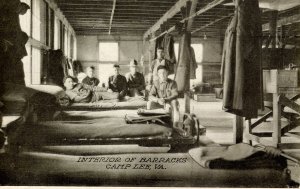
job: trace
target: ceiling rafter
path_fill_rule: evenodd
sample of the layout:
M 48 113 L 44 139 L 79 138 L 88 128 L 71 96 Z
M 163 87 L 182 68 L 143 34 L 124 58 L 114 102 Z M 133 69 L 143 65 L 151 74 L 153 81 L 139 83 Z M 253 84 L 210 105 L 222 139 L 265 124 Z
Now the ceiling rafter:
M 110 35 L 111 33 L 111 29 L 114 15 L 116 6 L 116 1 L 118 0 L 113 0 L 113 7 L 111 13 L 110 21 L 109 26 L 109 30 L 108 34 Z

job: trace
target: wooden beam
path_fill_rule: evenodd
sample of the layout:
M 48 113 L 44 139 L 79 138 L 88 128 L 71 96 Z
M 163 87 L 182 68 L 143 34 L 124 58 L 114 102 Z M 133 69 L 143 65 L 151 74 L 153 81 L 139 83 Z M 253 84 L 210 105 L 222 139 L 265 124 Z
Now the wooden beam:
M 180 0 L 172 7 L 150 28 L 145 32 L 144 37 L 145 38 L 146 38 L 152 33 L 153 33 L 159 29 L 162 23 L 163 24 L 166 20 L 171 18 L 175 15 L 180 11 L 181 7 L 184 7 L 189 0 Z
M 191 32 L 192 34 L 202 30 L 212 25 L 216 24 L 216 23 L 221 21 L 225 19 L 234 15 L 234 13 L 231 14 L 223 17 L 222 17 L 211 22 L 195 30 Z
M 195 14 L 197 6 L 198 0 L 192 0 L 191 8 L 190 11 L 190 15 L 191 15 Z M 188 32 L 191 32 L 192 27 L 194 19 L 193 18 L 188 20 L 187 29 Z
M 111 14 L 109 26 L 109 30 L 108 34 L 110 35 L 111 33 L 111 29 L 114 15 L 116 4 L 116 0 L 113 1 L 113 6 Z
M 205 7 L 202 8 L 194 14 L 180 21 L 182 23 L 183 23 L 187 20 L 191 19 L 201 14 L 202 14 L 207 11 L 222 3 L 227 0 L 215 0 L 213 1 L 205 6 Z M 163 35 L 166 33 L 174 31 L 176 27 L 174 26 L 162 33 L 158 36 L 150 40 L 154 40 Z M 144 37 L 146 37 L 149 35 L 145 35 L 146 33 L 144 35 Z
M 277 23 L 277 27 L 280 27 L 284 25 L 287 25 L 295 23 L 300 22 L 300 14 L 296 14 L 298 15 L 295 15 L 283 18 L 278 20 Z M 270 24 L 268 23 L 264 24 L 263 23 L 262 30 L 265 31 L 269 31 L 270 29 Z

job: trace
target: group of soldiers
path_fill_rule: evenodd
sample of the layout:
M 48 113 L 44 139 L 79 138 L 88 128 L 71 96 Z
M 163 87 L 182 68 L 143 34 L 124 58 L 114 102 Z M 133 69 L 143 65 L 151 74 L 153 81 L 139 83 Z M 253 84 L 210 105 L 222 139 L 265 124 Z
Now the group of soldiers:
M 131 97 L 138 96 L 145 97 L 148 99 L 147 104 L 147 110 L 162 108 L 166 110 L 172 112 L 174 121 L 179 121 L 179 105 L 177 100 L 178 94 L 177 86 L 176 82 L 168 78 L 170 67 L 170 62 L 164 58 L 164 54 L 163 49 L 159 48 L 157 50 L 157 57 L 150 65 L 150 71 L 148 79 L 148 85 L 146 86 L 144 75 L 137 71 L 138 64 L 136 60 L 130 60 L 130 72 L 124 76 L 120 74 L 120 66 L 116 64 L 113 65 L 114 75 L 110 76 L 108 80 L 108 86 L 99 86 L 100 80 L 94 77 L 94 67 L 88 67 L 86 71 L 87 77 L 82 80 L 82 83 L 75 83 L 72 77 L 66 77 L 64 80 L 64 84 L 67 96 L 74 102 L 94 102 L 102 100 L 109 100 L 114 99 L 125 100 Z

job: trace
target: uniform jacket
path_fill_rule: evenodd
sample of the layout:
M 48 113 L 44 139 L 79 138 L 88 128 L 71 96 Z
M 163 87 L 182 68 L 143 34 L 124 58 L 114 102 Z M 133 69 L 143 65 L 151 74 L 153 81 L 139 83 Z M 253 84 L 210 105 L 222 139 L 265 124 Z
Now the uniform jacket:
M 115 76 L 115 75 L 109 77 L 109 90 L 110 88 L 113 92 L 117 92 L 120 93 L 121 96 L 125 96 L 125 95 L 127 92 L 127 82 L 125 76 L 118 74 L 120 75 Z
M 175 99 L 178 97 L 178 93 L 177 86 L 176 82 L 168 78 L 166 82 L 160 82 L 154 83 L 154 84 L 151 89 L 149 93 L 149 98 L 153 100 L 160 98 L 164 98 L 167 102 L 171 102 L 170 101 Z
M 129 89 L 133 89 L 135 88 L 139 90 L 144 90 L 145 88 L 145 81 L 144 77 L 142 73 L 136 72 L 136 74 L 134 75 L 130 74 L 132 73 L 127 73 L 126 76 L 127 81 L 127 85 Z
M 225 39 L 224 43 L 222 61 L 222 70 L 221 68 L 223 87 L 223 108 L 227 111 L 243 117 L 250 118 L 257 117 L 257 110 L 262 107 L 262 81 L 261 58 L 261 41 L 262 31 L 260 13 L 258 4 L 258 0 L 235 0 L 236 12 L 230 23 L 226 31 Z
M 95 78 L 96 77 L 91 78 L 87 76 L 88 77 L 85 77 L 82 81 L 82 83 L 92 86 L 96 86 L 100 83 L 99 79 Z

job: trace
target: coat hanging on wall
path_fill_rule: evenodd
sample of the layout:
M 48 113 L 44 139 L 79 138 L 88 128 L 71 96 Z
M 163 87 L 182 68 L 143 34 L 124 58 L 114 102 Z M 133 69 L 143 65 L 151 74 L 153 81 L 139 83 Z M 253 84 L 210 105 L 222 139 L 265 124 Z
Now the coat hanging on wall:
M 222 61 L 222 71 L 221 69 L 223 86 L 223 107 L 226 111 L 243 117 L 250 118 L 257 117 L 257 110 L 262 108 L 263 97 L 262 92 L 262 81 L 261 58 L 261 43 L 262 29 L 260 12 L 258 4 L 258 0 L 236 0 L 235 5 L 236 9 L 235 14 L 230 23 L 226 31 L 225 39 L 224 43 Z

